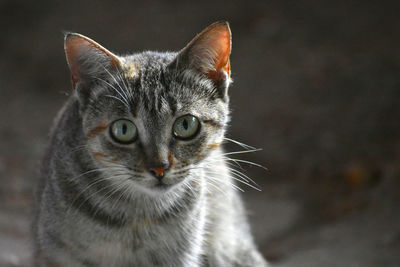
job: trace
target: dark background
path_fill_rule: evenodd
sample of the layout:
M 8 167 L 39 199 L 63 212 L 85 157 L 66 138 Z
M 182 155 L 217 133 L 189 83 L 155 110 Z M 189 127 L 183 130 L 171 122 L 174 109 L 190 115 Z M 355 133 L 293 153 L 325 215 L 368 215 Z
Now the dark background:
M 52 120 L 71 92 L 70 77 L 63 50 L 63 31 L 75 31 L 91 37 L 112 51 L 120 54 L 146 50 L 179 50 L 206 26 L 217 20 L 229 20 L 233 34 L 232 71 L 234 83 L 230 91 L 233 114 L 229 137 L 264 150 L 239 157 L 268 167 L 269 172 L 257 167 L 243 166 L 248 174 L 264 189 L 261 193 L 242 185 L 254 234 L 261 251 L 275 266 L 363 266 L 400 266 L 400 78 L 400 15 L 399 5 L 383 1 L 195 1 L 70 1 L 38 0 L 29 2 L 5 0 L 0 2 L 0 240 L 0 266 L 27 266 L 30 259 L 29 226 L 32 193 Z M 240 150 L 239 146 L 227 146 L 228 151 Z

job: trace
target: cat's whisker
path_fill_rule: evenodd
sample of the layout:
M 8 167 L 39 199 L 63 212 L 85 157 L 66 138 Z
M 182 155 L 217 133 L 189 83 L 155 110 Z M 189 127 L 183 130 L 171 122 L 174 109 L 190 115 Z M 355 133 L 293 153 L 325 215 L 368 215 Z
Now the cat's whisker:
M 78 175 L 67 179 L 66 180 L 71 182 L 78 179 L 79 178 L 90 173 L 96 172 L 100 172 L 106 170 L 116 169 L 119 167 L 105 167 L 103 168 L 98 168 L 89 170 Z
M 230 173 L 234 176 L 230 177 L 235 180 L 252 188 L 256 190 L 261 192 L 262 191 L 256 183 L 257 186 L 255 186 L 251 184 L 245 180 L 244 181 L 243 177 L 235 173 Z
M 225 159 L 229 161 L 238 162 L 240 162 L 255 166 L 259 167 L 267 171 L 268 171 L 268 168 L 260 164 L 255 163 L 250 161 L 239 159 L 230 158 L 226 157 Z
M 231 178 L 254 189 L 258 191 L 262 191 L 260 186 L 253 180 L 249 177 L 241 172 L 232 168 L 228 167 L 228 168 L 231 172 L 232 175 Z M 207 173 L 213 174 L 220 175 L 219 173 L 209 170 L 207 170 Z M 194 167 L 191 169 L 200 169 L 200 167 Z M 250 184 L 250 182 L 254 184 L 255 185 Z M 234 176 L 236 177 L 233 177 Z
M 123 198 L 124 203 L 125 202 L 129 202 L 127 201 L 130 200 L 130 196 L 129 192 L 132 192 L 133 191 L 130 185 L 126 186 L 126 187 L 121 194 L 122 194 Z
M 101 177 L 88 184 L 84 189 L 80 191 L 80 192 L 74 199 L 71 203 L 69 209 L 72 208 L 76 201 L 83 195 L 91 188 L 96 184 L 97 184 L 104 181 L 115 179 L 118 177 L 127 174 L 117 174 L 119 175 L 114 175 L 110 177 Z M 82 208 L 81 207 L 85 202 L 86 201 L 90 199 L 95 195 L 99 193 L 103 190 L 112 186 L 114 185 L 112 183 L 107 186 L 102 188 L 103 189 L 94 192 L 85 198 L 85 201 L 81 203 L 78 209 Z
M 124 101 L 117 97 L 112 95 L 105 95 L 105 97 L 107 97 L 115 99 L 119 101 L 126 107 L 128 108 L 126 109 L 130 109 L 130 108 Z
M 260 148 L 256 148 L 258 149 L 253 149 L 240 151 L 228 152 L 222 154 L 223 156 L 237 154 L 251 153 L 253 152 L 262 151 L 262 149 Z
M 231 186 L 235 189 L 242 192 L 244 192 L 246 191 L 237 185 L 233 183 L 231 183 Z
M 209 187 L 205 187 L 205 189 L 204 189 L 206 193 L 207 194 L 211 194 L 212 192 Z M 206 181 L 207 186 L 208 185 L 211 185 L 211 181 Z
M 94 196 L 97 195 L 107 189 L 112 189 L 116 186 L 112 183 L 111 183 L 106 186 L 103 187 L 98 190 L 92 192 L 87 196 L 86 201 L 89 200 L 93 200 Z M 115 176 L 111 177 L 107 177 L 106 179 L 101 179 L 101 181 L 105 181 L 114 179 L 117 177 Z M 104 197 L 103 195 L 101 198 L 100 196 L 100 200 L 101 202 Z M 84 202 L 81 204 L 82 205 Z M 78 208 L 79 209 L 80 205 Z M 86 189 L 85 191 L 87 191 Z M 96 203 L 95 205 L 97 205 Z
M 108 177 L 107 176 L 105 180 L 113 180 L 117 178 L 118 178 L 119 182 L 117 183 L 111 183 L 108 185 L 104 187 L 99 190 L 93 192 L 86 198 L 89 199 L 93 199 L 94 196 L 97 195 L 107 189 L 109 189 L 106 193 L 102 194 L 103 195 L 99 198 L 100 200 L 95 203 L 94 204 L 95 207 L 99 207 L 100 204 L 108 201 L 108 198 L 112 196 L 112 193 L 110 196 L 110 193 L 115 191 L 115 194 L 119 189 L 120 191 L 121 184 L 129 179 L 129 175 L 123 174 L 119 174 L 121 175 L 116 175 Z M 98 210 L 96 210 L 96 212 L 92 215 L 94 216 L 96 215 Z
M 95 203 L 94 204 L 93 206 L 95 210 L 92 216 L 95 217 L 96 217 L 99 212 L 100 212 L 103 206 L 104 209 L 104 204 L 110 201 L 109 197 L 110 198 L 111 198 L 113 194 L 117 193 L 120 190 L 116 190 L 118 189 L 107 187 L 110 188 L 104 195 L 104 197 L 100 199 L 100 200 Z M 108 217 L 106 224 L 107 226 L 109 223 L 109 219 Z
M 123 94 L 124 94 L 125 98 L 130 106 L 130 102 L 131 103 L 129 100 L 133 101 L 132 100 L 134 99 L 132 93 L 131 95 L 131 91 L 129 88 L 125 83 L 125 79 L 121 76 L 119 70 L 114 77 L 111 73 L 109 73 L 114 80 L 117 84 Z M 122 81 L 122 85 L 121 87 L 121 83 L 118 80 Z
M 188 181 L 184 180 L 183 182 L 183 186 L 187 188 L 187 189 L 193 193 L 195 193 L 195 191 L 193 187 L 192 187 Z
M 120 192 L 119 197 L 115 200 L 113 202 L 111 206 L 111 210 L 115 210 L 114 206 L 121 202 L 123 195 L 124 197 L 124 193 L 127 189 L 127 187 L 125 183 L 127 181 L 123 181 L 123 183 L 122 181 L 118 187 L 119 189 L 118 191 Z
M 254 186 L 245 181 L 243 181 L 238 178 L 237 177 L 239 177 L 243 179 L 244 179 L 243 177 L 236 173 L 234 173 L 236 177 L 232 177 L 230 178 L 234 178 L 233 179 L 243 183 L 244 184 L 248 185 L 250 187 L 255 189 L 259 191 L 261 191 L 261 189 L 257 188 Z M 204 177 L 209 178 L 211 178 L 215 180 L 215 181 L 222 182 L 227 182 L 227 181 L 219 179 L 219 178 L 212 176 L 207 175 Z M 221 175 L 220 174 L 220 173 L 214 171 L 208 170 L 207 169 L 207 174 Z M 244 192 L 244 190 L 236 185 L 232 183 L 230 183 L 234 188 L 239 190 L 243 192 Z M 200 167 L 193 167 L 190 169 L 203 169 Z M 256 185 L 258 186 L 257 183 Z
M 266 170 L 268 170 L 267 168 L 259 164 L 244 160 L 239 159 L 235 159 L 227 157 L 224 156 L 222 160 L 214 159 L 213 158 L 214 163 L 216 161 L 231 161 L 236 162 L 234 161 L 242 162 L 247 164 L 256 166 Z M 231 167 L 228 167 L 228 169 L 237 174 L 241 176 L 241 178 L 245 180 L 247 182 L 251 182 L 256 186 L 260 188 L 260 192 L 261 190 L 261 188 L 255 181 L 245 174 Z M 229 163 L 227 162 L 226 162 L 227 164 Z M 230 166 L 232 166 L 231 164 Z
M 213 176 L 208 176 L 206 177 L 214 181 L 219 182 L 227 182 L 225 181 L 224 181 L 217 177 Z M 230 185 L 236 190 L 240 190 L 238 191 L 244 192 L 244 190 L 238 186 L 233 183 L 229 183 L 229 185 Z M 221 193 L 222 192 L 223 192 L 221 188 L 219 188 Z M 226 194 L 225 191 L 224 194 Z M 216 174 L 215 172 L 214 174 Z
M 217 183 L 220 181 L 218 179 L 211 176 L 208 176 L 208 179 L 206 179 L 207 184 L 211 186 L 221 193 L 227 198 L 228 198 L 228 197 L 227 193 L 220 188 Z
M 118 90 L 114 87 L 113 86 L 114 90 L 115 90 L 121 95 L 128 105 L 129 106 L 128 96 L 127 95 L 123 88 L 122 88 L 120 84 L 117 80 L 114 75 L 112 75 L 110 71 L 106 68 L 103 66 L 102 66 L 103 68 L 114 81 L 120 89 L 121 90 Z
M 128 86 L 126 79 L 122 73 L 123 72 L 119 71 L 117 73 L 117 77 L 121 80 L 123 85 L 124 85 L 125 91 L 127 92 L 128 98 L 128 99 L 133 100 L 134 98 L 132 93 L 132 89 Z
M 91 182 L 80 192 L 83 193 L 88 190 L 95 185 L 101 182 L 108 180 L 114 179 L 122 175 L 129 175 L 125 173 L 116 173 L 111 176 L 106 178 L 102 177 L 101 177 L 97 179 L 93 179 L 95 180 Z
M 234 172 L 242 176 L 244 180 L 249 181 L 250 181 L 254 184 L 258 186 L 256 182 L 252 180 L 249 176 L 238 170 L 230 167 L 228 167 L 229 170 Z
M 244 170 L 244 169 L 240 164 L 239 162 L 227 160 L 230 158 L 226 157 L 222 157 L 222 160 L 220 160 L 216 159 L 217 163 L 218 161 L 220 162 L 224 162 L 230 166 L 234 167 L 238 167 L 242 170 Z
M 116 163 L 117 162 L 110 160 L 105 159 L 107 158 L 102 158 L 101 161 L 107 163 L 107 164 L 111 164 L 112 165 L 108 167 L 120 167 L 130 171 L 133 170 L 133 169 L 122 164 Z
M 133 174 L 132 175 L 132 176 L 137 177 L 144 177 L 140 174 L 142 174 L 142 171 L 140 169 L 136 168 L 129 167 L 121 164 L 116 163 L 116 162 L 104 159 L 101 159 L 101 161 L 111 165 L 112 166 L 108 166 L 108 168 L 117 168 L 119 167 Z
M 116 97 L 114 98 L 119 100 L 123 103 L 129 108 L 129 103 L 127 99 L 121 91 L 119 90 L 114 86 L 105 80 L 101 78 L 97 77 L 94 78 L 96 79 L 103 82 L 104 83 L 113 89 L 114 89 L 115 93 L 116 91 L 117 93 L 121 98 L 122 96 L 122 99 L 120 99 Z M 109 97 L 111 95 L 105 95 Z M 116 82 L 118 85 L 117 81 Z M 123 98 L 123 102 L 122 100 Z M 115 78 L 114 79 L 115 81 Z
M 250 187 L 250 188 L 255 189 L 258 191 L 262 191 L 261 190 L 250 184 L 246 182 L 239 178 L 235 177 L 237 175 L 235 175 L 230 178 L 232 179 Z M 243 192 L 245 192 L 246 191 L 237 185 L 238 184 L 233 183 L 229 183 L 234 189 Z M 208 176 L 208 178 L 210 178 L 218 182 L 227 182 L 213 176 Z
M 128 177 L 119 183 L 119 185 L 112 187 L 111 188 L 108 192 L 104 194 L 100 200 L 95 204 L 96 210 L 93 215 L 95 217 L 100 210 L 101 206 L 103 206 L 103 203 L 107 203 L 113 195 L 121 191 L 124 187 L 124 182 L 125 182 L 130 178 Z M 116 204 L 118 204 L 121 197 L 121 193 L 120 195 L 114 202 L 111 206 L 111 210 L 115 210 L 113 208 L 116 202 Z M 100 193 L 99 191 L 97 194 Z
M 225 137 L 222 139 L 229 141 L 238 145 L 245 149 L 252 150 L 258 149 L 254 147 L 243 143 L 236 140 Z
M 123 197 L 125 202 L 127 202 L 132 199 L 130 193 L 135 191 L 136 190 L 132 190 L 132 183 L 131 185 L 129 181 L 128 185 L 127 185 L 122 193 L 124 195 Z M 130 180 L 129 178 L 128 180 Z
M 230 168 L 228 167 L 229 170 L 234 173 L 238 176 L 242 178 L 244 181 L 253 183 L 258 189 L 260 192 L 261 190 L 261 188 L 255 181 L 245 174 L 239 171 L 232 168 Z
M 128 95 L 128 99 L 129 99 L 133 100 L 134 98 L 132 93 L 132 89 L 129 85 L 129 83 L 127 79 L 124 74 L 120 71 L 117 72 L 117 77 L 121 80 L 123 85 L 125 89 L 126 94 Z

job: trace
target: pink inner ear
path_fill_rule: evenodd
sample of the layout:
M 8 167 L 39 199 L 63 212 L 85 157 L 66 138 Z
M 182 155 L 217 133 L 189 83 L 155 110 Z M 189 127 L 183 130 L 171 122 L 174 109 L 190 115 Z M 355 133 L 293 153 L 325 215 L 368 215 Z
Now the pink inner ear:
M 118 58 L 109 51 L 94 41 L 82 35 L 76 34 L 71 34 L 66 36 L 65 43 L 65 51 L 67 59 L 68 64 L 72 75 L 72 80 L 74 88 L 76 84 L 81 78 L 81 74 L 82 70 L 79 64 L 78 59 L 81 55 L 90 50 L 96 50 L 101 53 L 108 57 L 111 62 L 112 66 L 119 66 L 119 62 Z
M 214 66 L 217 71 L 221 70 L 221 69 L 225 70 L 228 75 L 230 74 L 230 65 L 229 58 L 231 50 L 231 37 L 229 29 L 226 26 L 224 29 L 218 32 L 217 38 L 215 41 L 214 48 L 215 46 L 217 52 L 217 56 L 214 60 Z
M 212 25 L 202 33 L 203 45 L 210 48 L 214 53 L 213 64 L 214 70 L 208 71 L 207 76 L 211 79 L 215 81 L 222 80 L 226 78 L 224 73 L 220 70 L 224 70 L 229 78 L 230 74 L 230 63 L 229 58 L 231 51 L 231 33 L 229 27 L 227 23 L 217 23 L 219 24 Z

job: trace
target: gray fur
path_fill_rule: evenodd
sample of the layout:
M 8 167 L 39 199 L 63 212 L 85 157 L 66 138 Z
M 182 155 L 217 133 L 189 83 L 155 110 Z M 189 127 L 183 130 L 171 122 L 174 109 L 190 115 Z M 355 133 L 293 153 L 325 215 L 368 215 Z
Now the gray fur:
M 233 181 L 225 162 L 222 150 L 219 146 L 223 139 L 229 116 L 227 89 L 231 78 L 227 75 L 223 83 L 213 81 L 186 63 L 178 61 L 183 54 L 148 52 L 118 58 L 120 65 L 114 68 L 104 55 L 95 51 L 87 51 L 78 56 L 84 74 L 75 85 L 75 94 L 71 96 L 57 118 L 51 134 L 50 144 L 43 162 L 42 175 L 44 182 L 40 189 L 37 219 L 35 226 L 36 250 L 36 266 L 119 266 L 166 266 L 170 267 L 189 266 L 266 266 L 266 262 L 256 248 L 252 238 L 241 199 L 232 185 Z M 134 121 L 139 133 L 138 140 L 128 145 L 117 144 L 111 140 L 109 131 L 93 132 L 93 128 L 103 124 L 108 125 L 118 118 L 126 118 Z M 192 114 L 201 120 L 201 130 L 194 139 L 186 141 L 176 140 L 170 132 L 175 119 L 186 114 Z M 172 160 L 174 165 L 166 173 L 163 181 L 171 186 L 166 189 L 154 188 L 157 180 L 151 176 L 144 166 L 155 161 Z

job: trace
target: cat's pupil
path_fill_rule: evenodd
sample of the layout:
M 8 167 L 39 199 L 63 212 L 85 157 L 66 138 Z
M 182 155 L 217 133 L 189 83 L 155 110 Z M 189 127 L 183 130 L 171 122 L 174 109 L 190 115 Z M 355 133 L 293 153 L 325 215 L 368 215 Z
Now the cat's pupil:
M 186 131 L 188 128 L 188 123 L 186 119 L 185 120 L 184 119 L 182 123 L 184 128 Z
M 127 131 L 127 126 L 128 125 L 124 124 L 122 126 L 122 133 L 125 135 Z

